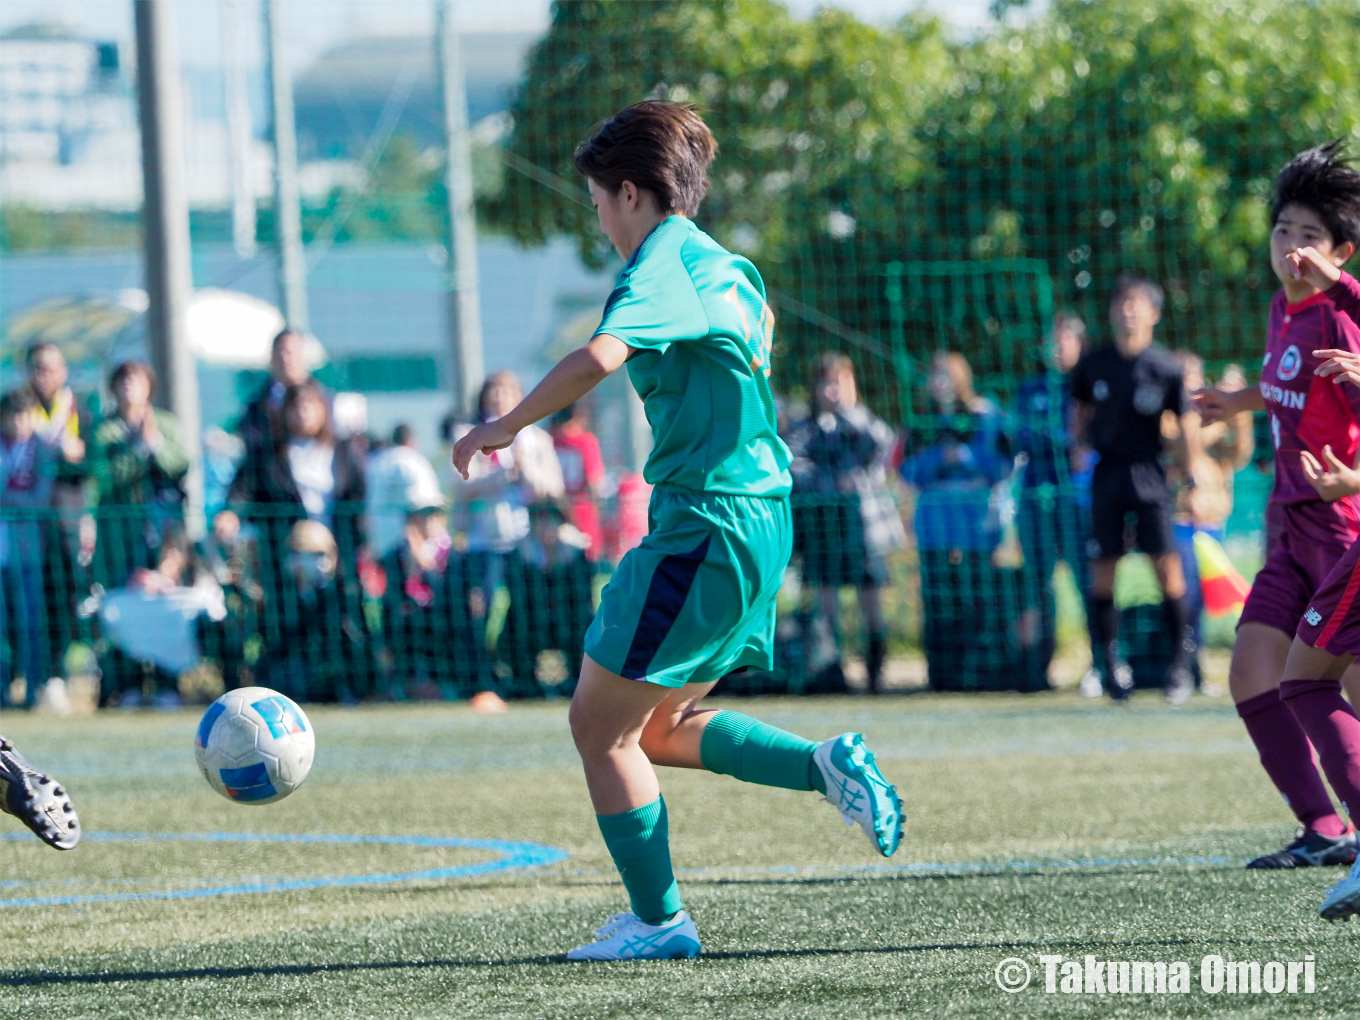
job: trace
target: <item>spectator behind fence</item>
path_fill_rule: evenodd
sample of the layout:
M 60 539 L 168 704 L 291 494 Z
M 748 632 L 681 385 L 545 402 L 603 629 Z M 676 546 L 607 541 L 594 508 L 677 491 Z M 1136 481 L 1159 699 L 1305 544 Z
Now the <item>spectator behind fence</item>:
M 933 444 L 905 460 L 900 470 L 903 480 L 917 490 L 914 529 L 920 557 L 925 649 L 931 685 L 937 688 L 1023 686 L 1025 679 L 1014 675 L 1012 627 L 1017 608 L 1009 597 L 1008 581 L 1017 571 L 996 569 L 992 561 L 1003 535 L 994 488 L 1012 472 L 1013 460 L 996 405 L 973 393 L 971 368 L 961 355 L 951 352 L 934 358 L 928 382 L 935 411 Z
M 592 581 L 595 570 L 587 554 L 590 539 L 568 520 L 568 515 L 557 501 L 545 500 L 530 506 L 530 533 L 507 558 L 506 584 L 510 597 L 509 610 L 498 643 L 499 656 L 510 668 L 515 684 L 510 695 L 537 696 L 543 692 L 542 681 L 556 684 L 560 693 L 571 694 L 581 670 L 585 635 L 594 616 Z M 540 655 L 555 650 L 562 658 L 555 675 L 540 674 Z
M 201 663 L 205 645 L 219 660 L 226 675 L 232 659 L 223 623 L 228 615 L 224 590 L 204 564 L 181 523 L 174 523 L 163 528 L 152 565 L 133 568 L 125 586 L 110 589 L 100 603 L 99 614 L 103 635 L 110 645 L 103 671 L 103 691 L 108 703 L 125 709 L 149 703 L 158 708 L 174 708 L 182 704 L 178 686 L 179 676 Z
M 446 698 L 470 698 L 492 687 L 490 656 L 486 646 L 486 603 L 479 590 L 473 595 L 466 558 L 453 554 L 443 499 L 422 497 L 417 491 L 405 509 L 402 539 L 385 553 L 381 561 L 386 582 L 383 595 L 384 635 L 391 664 L 394 696 L 438 696 Z
M 303 697 L 350 697 L 354 691 L 344 684 L 347 677 L 365 682 L 367 645 L 359 601 L 357 566 L 363 535 L 364 469 L 351 440 L 335 439 L 328 394 L 317 382 L 311 380 L 287 388 L 282 406 L 284 434 L 280 445 L 248 452 L 229 490 L 230 507 L 217 515 L 214 528 L 220 542 L 229 546 L 237 540 L 244 514 L 258 535 L 259 570 L 264 593 L 262 620 L 267 658 L 272 655 L 279 681 Z M 334 549 L 334 563 L 323 583 L 297 584 L 294 563 L 300 555 L 321 556 L 316 529 L 299 531 L 295 525 L 307 519 L 322 527 Z M 289 640 L 305 617 L 323 628 L 308 637 L 316 655 L 324 655 L 326 662 L 298 660 Z M 325 635 L 330 643 L 318 645 L 311 639 Z
M 469 568 L 488 602 L 503 579 L 504 557 L 530 534 L 528 506 L 537 500 L 559 498 L 565 495 L 562 474 L 550 434 L 532 424 L 519 432 L 511 446 L 488 455 L 478 453 L 471 461 L 468 480 L 453 473 L 453 496 L 461 511 L 471 560 Z M 478 401 L 479 422 L 493 421 L 509 412 L 521 400 L 522 392 L 517 376 L 511 371 L 498 371 L 485 379 Z M 455 431 L 455 442 L 472 429 L 472 424 L 460 424 Z
M 1224 528 L 1233 510 L 1235 473 L 1250 464 L 1255 452 L 1254 421 L 1250 410 L 1199 427 L 1198 451 L 1187 472 L 1194 485 L 1181 485 L 1177 492 L 1173 522 L 1173 530 L 1185 577 L 1187 612 L 1196 645 L 1202 645 L 1202 623 L 1205 606 L 1195 547 L 1195 534 L 1201 531 L 1221 544 L 1225 537 Z M 1175 355 L 1182 367 L 1185 388 L 1188 393 L 1196 393 L 1206 385 L 1202 358 L 1192 352 L 1178 351 Z M 1246 378 L 1240 366 L 1228 365 L 1216 388 L 1221 393 L 1236 393 L 1246 388 Z M 1180 440 L 1180 421 L 1168 412 L 1162 419 L 1163 438 L 1174 448 Z
M 419 452 L 413 431 L 409 425 L 399 423 L 393 431 L 391 445 L 370 455 L 365 470 L 365 484 L 368 503 L 367 523 L 369 552 L 374 560 L 380 560 L 405 540 L 408 522 L 407 515 L 410 508 L 440 506 L 443 501 L 436 473 L 429 461 Z
M 1053 586 L 1054 569 L 1059 561 L 1065 561 L 1072 573 L 1088 620 L 1092 613 L 1089 559 L 1086 548 L 1088 536 L 1090 469 L 1085 463 L 1071 467 L 1070 430 L 1072 410 L 1071 373 L 1087 348 L 1087 330 L 1082 320 L 1073 313 L 1058 313 L 1046 343 L 1046 363 L 1040 364 L 1036 373 L 1021 382 L 1016 391 L 1013 416 L 1016 453 L 1026 460 L 1019 484 L 1018 531 L 1024 555 L 1025 591 L 1036 598 L 1040 631 L 1040 657 L 1046 671 L 1056 649 L 1056 601 Z M 1092 643 L 1092 667 L 1081 680 L 1081 691 L 1091 697 L 1103 692 L 1096 664 L 1101 655 Z
M 92 467 L 96 485 L 96 498 L 100 509 L 94 576 L 107 588 L 124 585 L 134 569 L 154 566 L 159 556 L 158 549 L 168 529 L 182 520 L 185 478 L 190 464 L 181 440 L 178 421 L 168 412 L 151 406 L 157 387 L 156 373 L 147 362 L 132 360 L 120 364 L 109 377 L 109 388 L 115 397 L 116 411 L 97 425 L 93 434 Z
M 843 586 L 855 586 L 866 630 L 865 657 L 869 691 L 878 693 L 887 652 L 887 633 L 879 591 L 888 581 L 887 554 L 905 544 L 905 535 L 897 505 L 887 487 L 887 464 L 896 441 L 892 430 L 859 401 L 853 365 L 843 353 L 824 353 L 818 360 L 817 376 L 813 382 L 814 414 L 790 427 L 786 438 L 793 457 L 794 549 L 801 557 L 804 580 L 817 591 L 816 637 L 807 663 L 815 690 L 845 689 L 839 645 L 839 592 Z
M 89 471 L 87 446 L 93 432 L 90 411 L 67 384 L 69 372 L 65 358 L 58 345 L 42 341 L 28 348 L 28 388 L 37 401 L 32 410 L 36 435 L 55 455 L 56 475 L 49 500 L 55 514 L 44 523 L 46 542 L 43 569 L 43 625 L 47 640 L 48 664 L 60 670 L 68 644 L 77 637 L 75 611 L 78 591 L 87 586 L 86 568 L 96 540 L 93 520 L 87 516 Z
M 285 441 L 287 430 L 284 418 L 284 403 L 288 389 L 313 380 L 307 362 L 306 338 L 293 329 L 284 329 L 272 340 L 268 380 L 245 408 L 240 419 L 238 429 L 247 454 L 272 451 Z M 328 405 L 333 398 L 329 391 L 320 387 Z
M 605 550 L 599 503 L 605 492 L 605 469 L 598 439 L 589 429 L 589 418 L 585 404 L 578 402 L 562 410 L 553 418 L 551 433 L 555 450 L 562 472 L 565 493 L 569 501 L 571 522 L 590 540 L 586 555 L 591 562 L 601 559 Z
M 38 684 L 46 679 L 47 641 L 43 627 L 42 595 L 45 525 L 39 514 L 50 506 L 57 469 L 55 451 L 39 439 L 35 427 L 36 399 L 28 388 L 8 393 L 0 402 L 0 706 L 7 704 L 14 670 L 25 676 L 26 706 L 34 706 Z
M 1119 646 L 1119 612 L 1114 603 L 1115 565 L 1128 549 L 1125 517 L 1135 517 L 1135 548 L 1151 557 L 1163 596 L 1163 624 L 1176 649 L 1164 682 L 1166 697 L 1175 704 L 1184 701 L 1193 690 L 1196 649 L 1185 599 L 1184 573 L 1171 530 L 1172 498 L 1163 464 L 1161 426 L 1163 412 L 1171 412 L 1181 423 L 1177 462 L 1183 467 L 1193 462 L 1198 450 L 1198 416 L 1190 409 L 1185 393 L 1182 368 L 1167 350 L 1154 342 L 1153 333 L 1161 314 L 1163 291 L 1155 283 L 1139 277 L 1120 277 L 1110 298 L 1110 317 L 1115 343 L 1083 356 L 1072 375 L 1078 435 L 1086 437 L 1100 458 L 1092 479 L 1091 542 L 1093 607 L 1092 628 L 1103 659 L 1107 691 L 1116 699 L 1126 698 L 1134 688 L 1133 674 Z

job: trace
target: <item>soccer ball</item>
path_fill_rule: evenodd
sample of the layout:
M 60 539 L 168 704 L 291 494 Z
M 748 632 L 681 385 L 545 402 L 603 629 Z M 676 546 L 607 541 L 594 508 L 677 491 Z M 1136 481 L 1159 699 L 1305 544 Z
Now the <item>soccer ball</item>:
M 196 730 L 195 755 L 200 770 L 213 789 L 234 802 L 262 805 L 281 800 L 302 784 L 312 765 L 316 742 L 309 720 L 298 705 L 283 695 L 264 687 L 248 687 L 226 692 L 206 710 Z

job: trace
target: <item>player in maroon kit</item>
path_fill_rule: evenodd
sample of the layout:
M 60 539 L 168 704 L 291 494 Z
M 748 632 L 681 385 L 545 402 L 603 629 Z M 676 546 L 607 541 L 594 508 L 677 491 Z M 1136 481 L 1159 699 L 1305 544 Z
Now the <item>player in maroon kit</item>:
M 1286 868 L 1353 863 L 1358 852 L 1355 830 L 1336 813 L 1313 760 L 1309 737 L 1279 690 L 1292 638 L 1314 595 L 1351 546 L 1360 528 L 1360 488 L 1348 488 L 1325 465 L 1354 463 L 1360 444 L 1360 387 L 1338 385 L 1316 372 L 1329 362 L 1328 350 L 1360 354 L 1360 328 L 1317 286 L 1299 273 L 1291 254 L 1309 246 L 1334 269 L 1347 262 L 1360 242 L 1360 174 L 1349 166 L 1335 143 L 1298 154 L 1277 176 L 1271 212 L 1271 263 L 1283 286 L 1273 299 L 1259 388 L 1230 393 L 1214 389 L 1201 391 L 1196 401 L 1206 422 L 1247 410 L 1267 410 L 1275 453 L 1275 479 L 1271 511 L 1283 528 L 1256 578 L 1239 623 L 1229 674 L 1230 692 L 1267 772 L 1302 825 L 1304 831 L 1283 850 L 1252 860 L 1248 868 Z
M 1314 595 L 1301 620 L 1289 654 L 1280 693 L 1318 751 L 1325 774 L 1350 816 L 1360 809 L 1360 717 L 1341 695 L 1341 677 L 1360 650 L 1360 544 L 1355 542 Z M 1318 289 L 1342 311 L 1360 317 L 1360 282 L 1340 268 L 1342 262 L 1325 250 L 1309 244 L 1288 255 L 1296 277 Z M 1310 480 L 1319 491 L 1360 492 L 1360 461 L 1347 454 L 1344 460 L 1332 449 L 1324 449 L 1322 461 L 1309 457 L 1304 465 Z M 1342 391 L 1360 387 L 1360 356 L 1349 350 L 1325 349 L 1314 352 L 1323 361 L 1316 370 L 1318 379 L 1328 379 Z M 1360 865 L 1353 865 L 1348 877 L 1328 890 L 1319 912 L 1330 921 L 1360 913 Z M 1352 223 L 1360 224 L 1360 183 L 1353 183 L 1349 214 Z

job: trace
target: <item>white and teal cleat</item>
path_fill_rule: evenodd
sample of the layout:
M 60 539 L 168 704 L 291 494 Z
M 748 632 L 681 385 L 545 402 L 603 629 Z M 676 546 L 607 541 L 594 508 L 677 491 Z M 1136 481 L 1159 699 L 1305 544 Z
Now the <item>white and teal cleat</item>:
M 630 912 L 611 915 L 603 926 L 595 930 L 593 941 L 570 950 L 567 954 L 568 961 L 603 961 L 694 958 L 700 956 L 701 946 L 696 926 L 686 911 L 682 911 L 661 925 L 647 924 Z
M 866 748 L 861 733 L 846 733 L 822 742 L 814 751 L 814 760 L 825 781 L 827 801 L 837 808 L 848 825 L 858 823 L 882 856 L 890 857 L 900 845 L 903 832 L 902 802 L 894 786 L 888 782 L 876 764 L 873 754 Z
M 1360 913 L 1360 859 L 1350 869 L 1347 878 L 1329 888 L 1319 911 L 1320 916 L 1328 921 L 1348 920 L 1350 916 Z

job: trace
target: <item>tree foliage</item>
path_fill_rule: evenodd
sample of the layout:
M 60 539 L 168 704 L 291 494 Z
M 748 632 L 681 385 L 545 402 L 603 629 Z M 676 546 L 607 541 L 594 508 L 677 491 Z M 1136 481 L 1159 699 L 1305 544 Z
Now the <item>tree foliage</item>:
M 551 29 L 533 53 L 513 108 L 514 130 L 506 144 L 511 171 L 486 214 L 525 244 L 563 233 L 576 237 L 587 260 L 600 265 L 608 255 L 569 157 L 591 126 L 626 104 L 653 95 L 697 103 L 722 146 L 700 220 L 720 241 L 753 257 L 772 286 L 871 337 L 886 335 L 882 269 L 889 260 L 990 259 L 1024 255 L 1045 261 L 1060 303 L 1076 306 L 1099 328 L 1108 287 L 1117 273 L 1139 270 L 1165 282 L 1170 298 L 1164 333 L 1172 344 L 1195 347 L 1215 359 L 1246 358 L 1259 347 L 1261 312 L 1274 286 L 1265 254 L 1270 183 L 1275 172 L 1294 152 L 1337 136 L 1360 140 L 1360 8 L 1350 0 L 1055 0 L 1046 12 L 1018 28 L 1001 21 L 975 38 L 953 42 L 938 21 L 920 14 L 880 29 L 833 10 L 799 21 L 773 0 L 558 0 Z M 786 344 L 837 344 L 823 326 L 781 321 Z M 928 352 L 932 337 L 912 340 Z

